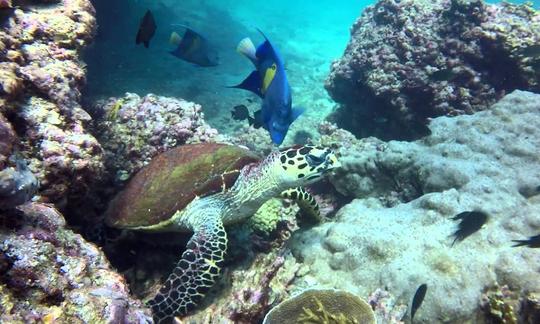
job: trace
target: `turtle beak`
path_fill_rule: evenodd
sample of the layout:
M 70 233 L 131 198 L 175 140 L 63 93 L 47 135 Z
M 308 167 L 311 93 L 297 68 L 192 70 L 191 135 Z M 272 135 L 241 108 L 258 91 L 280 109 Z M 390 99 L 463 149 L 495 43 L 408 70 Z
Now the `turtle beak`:
M 336 154 L 334 154 L 331 150 L 326 156 L 326 158 L 324 164 L 325 170 L 324 172 L 326 173 L 335 169 L 342 167 L 342 165 L 337 158 Z
M 330 170 L 340 168 L 343 166 L 337 158 L 336 153 L 335 155 L 332 151 L 327 157 L 326 166 L 327 164 L 328 170 Z

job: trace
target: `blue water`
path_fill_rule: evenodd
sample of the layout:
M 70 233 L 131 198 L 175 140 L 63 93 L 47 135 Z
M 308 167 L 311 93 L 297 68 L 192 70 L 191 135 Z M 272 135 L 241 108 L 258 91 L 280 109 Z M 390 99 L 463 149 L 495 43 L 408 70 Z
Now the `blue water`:
M 316 7 L 311 1 L 279 2 L 227 1 L 182 1 L 181 6 L 174 1 L 134 1 L 119 0 L 113 4 L 106 1 L 95 1 L 100 29 L 97 40 L 86 56 L 89 69 L 87 93 L 93 97 L 119 96 L 128 91 L 143 95 L 150 92 L 161 95 L 180 97 L 202 104 L 208 120 L 219 126 L 227 123 L 223 119 L 234 105 L 245 102 L 252 95 L 245 91 L 225 88 L 243 80 L 253 68 L 250 62 L 235 52 L 237 42 L 248 35 L 257 45 L 262 39 L 256 28 L 265 32 L 285 58 L 287 71 L 292 86 L 295 104 L 310 107 L 312 102 L 327 96 L 323 86 L 331 61 L 341 55 L 348 41 L 350 26 L 369 1 L 341 0 L 337 6 L 335 1 L 318 1 Z M 219 51 L 221 64 L 214 68 L 201 68 L 180 60 L 167 52 L 174 48 L 168 44 L 169 34 L 176 28 L 170 24 L 186 24 L 203 34 L 214 43 Z M 148 50 L 135 45 L 134 39 L 140 19 L 148 8 L 154 12 L 158 29 Z
M 249 61 L 239 55 L 235 50 L 238 41 L 249 35 L 257 45 L 262 39 L 256 28 L 262 29 L 285 58 L 287 72 L 293 91 L 293 104 L 307 107 L 307 115 L 318 115 L 322 120 L 334 107 L 323 87 L 331 62 L 342 55 L 349 38 L 349 28 L 365 7 L 374 2 L 353 0 L 288 1 L 188 0 L 183 1 L 165 0 L 160 1 L 146 0 L 133 1 L 127 0 L 94 0 L 100 28 L 95 42 L 84 57 L 88 65 L 88 86 L 86 90 L 87 97 L 91 100 L 104 97 L 121 96 L 126 92 L 134 92 L 143 95 L 150 93 L 167 96 L 179 97 L 199 103 L 203 106 L 207 121 L 222 131 L 229 132 L 231 126 L 239 126 L 229 119 L 231 107 L 244 103 L 249 98 L 256 99 L 252 94 L 241 90 L 230 89 L 225 86 L 237 84 L 247 76 L 253 68 Z M 168 53 L 175 47 L 168 44 L 170 32 L 179 29 L 171 24 L 185 24 L 198 31 L 212 41 L 220 54 L 220 65 L 213 68 L 201 68 L 180 60 Z M 149 50 L 135 45 L 134 41 L 139 22 L 148 8 L 153 11 L 158 28 Z M 539 7 L 540 1 L 536 0 L 534 5 Z

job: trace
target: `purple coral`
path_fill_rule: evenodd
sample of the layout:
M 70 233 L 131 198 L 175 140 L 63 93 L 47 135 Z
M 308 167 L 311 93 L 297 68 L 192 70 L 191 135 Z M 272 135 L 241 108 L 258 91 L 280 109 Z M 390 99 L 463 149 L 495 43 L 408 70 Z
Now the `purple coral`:
M 342 58 L 333 63 L 331 73 L 326 82 L 326 87 L 332 97 L 344 106 L 334 117 L 344 126 L 360 136 L 376 135 L 382 138 L 406 138 L 425 134 L 427 130 L 422 127 L 428 117 L 469 113 L 486 109 L 506 93 L 515 89 L 539 90 L 539 71 L 533 67 L 539 63 L 537 58 L 527 57 L 525 49 L 536 45 L 540 40 L 539 13 L 529 6 L 504 3 L 498 5 L 486 4 L 480 0 L 468 1 L 458 0 L 410 1 L 381 0 L 368 7 L 352 27 L 350 41 Z
M 129 296 L 127 285 L 122 277 L 113 271 L 101 251 L 94 245 L 84 241 L 81 236 L 66 228 L 65 221 L 60 213 L 53 208 L 42 204 L 30 203 L 9 212 L 3 212 L 0 218 L 0 303 L 0 322 L 88 322 L 119 323 L 123 322 L 140 323 L 150 321 L 149 311 L 139 302 Z
M 180 99 L 157 96 L 150 94 L 142 98 L 134 94 L 127 94 L 122 98 L 111 98 L 96 105 L 95 110 L 101 113 L 102 117 L 98 119 L 96 125 L 97 135 L 105 150 L 107 165 L 110 171 L 116 174 L 116 178 L 121 181 L 126 180 L 135 172 L 150 161 L 152 157 L 173 147 L 187 143 L 217 141 L 221 139 L 216 130 L 210 127 L 204 120 L 204 116 L 200 105 Z
M 17 139 L 14 131 L 12 126 L 0 112 L 0 170 L 2 170 L 6 165 L 7 160 L 11 153 L 14 145 Z
M 41 200 L 50 202 L 61 203 L 84 196 L 91 185 L 101 178 L 103 171 L 102 150 L 95 138 L 85 130 L 91 117 L 79 106 L 80 92 L 85 82 L 84 66 L 79 60 L 79 52 L 92 38 L 96 30 L 95 13 L 89 0 L 38 1 L 49 4 L 45 9 L 38 7 L 27 10 L 16 9 L 0 31 L 0 112 L 17 134 L 20 140 L 20 149 L 29 160 L 31 169 L 35 171 L 41 185 Z

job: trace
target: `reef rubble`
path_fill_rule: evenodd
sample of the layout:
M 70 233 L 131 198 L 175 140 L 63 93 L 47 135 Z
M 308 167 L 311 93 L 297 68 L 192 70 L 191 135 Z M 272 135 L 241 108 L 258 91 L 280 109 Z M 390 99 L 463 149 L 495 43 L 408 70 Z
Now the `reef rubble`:
M 382 139 L 413 139 L 425 135 L 428 130 L 423 126 L 433 117 L 467 114 L 486 109 L 506 94 L 516 89 L 535 91 L 540 91 L 540 58 L 535 51 L 540 39 L 540 12 L 525 4 L 520 5 L 503 2 L 499 4 L 488 4 L 481 0 L 381 0 L 367 7 L 351 28 L 351 37 L 343 56 L 334 62 L 326 82 L 326 88 L 334 100 L 340 103 L 341 107 L 332 118 L 342 127 L 361 137 L 376 136 Z

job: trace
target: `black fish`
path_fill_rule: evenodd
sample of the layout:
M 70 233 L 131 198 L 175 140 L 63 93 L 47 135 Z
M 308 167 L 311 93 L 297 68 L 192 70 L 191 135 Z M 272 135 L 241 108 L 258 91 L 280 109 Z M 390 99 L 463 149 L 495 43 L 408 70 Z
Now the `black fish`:
M 452 247 L 456 241 L 461 241 L 472 234 L 477 231 L 487 222 L 488 216 L 486 213 L 479 211 L 466 211 L 468 212 L 463 212 L 457 215 L 452 218 L 454 220 L 461 220 L 458 226 L 458 228 L 453 234 L 455 238 L 452 244 Z
M 181 36 L 175 32 L 172 33 L 170 39 L 170 43 L 177 46 L 176 50 L 169 52 L 173 55 L 179 58 L 203 67 L 217 66 L 219 62 L 217 53 L 209 43 L 205 37 L 191 29 L 185 26 L 183 26 L 186 30 L 183 36 Z
M 529 57 L 536 57 L 540 56 L 540 46 L 539 44 L 535 44 L 524 48 L 522 48 L 518 51 L 522 56 Z
M 411 310 L 411 324 L 413 321 L 413 319 L 416 312 L 421 305 L 423 301 L 427 291 L 427 284 L 422 284 L 417 289 L 412 301 Z
M 257 129 L 261 127 L 263 125 L 259 122 L 260 118 L 260 110 L 254 113 L 254 117 L 251 117 L 248 108 L 244 105 L 236 105 L 231 112 L 231 117 L 235 120 L 248 120 L 249 125 L 252 126 Z
M 250 116 L 248 108 L 244 105 L 238 105 L 232 108 L 234 109 L 231 112 L 231 117 L 235 120 L 245 120 L 249 118 Z
M 537 234 L 539 235 L 529 237 L 528 239 L 524 240 L 513 240 L 511 241 L 516 242 L 516 244 L 512 247 L 525 246 L 532 248 L 540 248 L 540 234 Z
M 15 11 L 17 9 L 12 7 L 9 7 L 5 8 L 0 8 L 0 26 L 2 26 L 12 15 Z
M 139 29 L 136 38 L 136 44 L 144 43 L 145 48 L 149 48 L 149 43 L 155 33 L 156 29 L 156 25 L 151 11 L 147 9 L 147 11 L 140 23 Z

